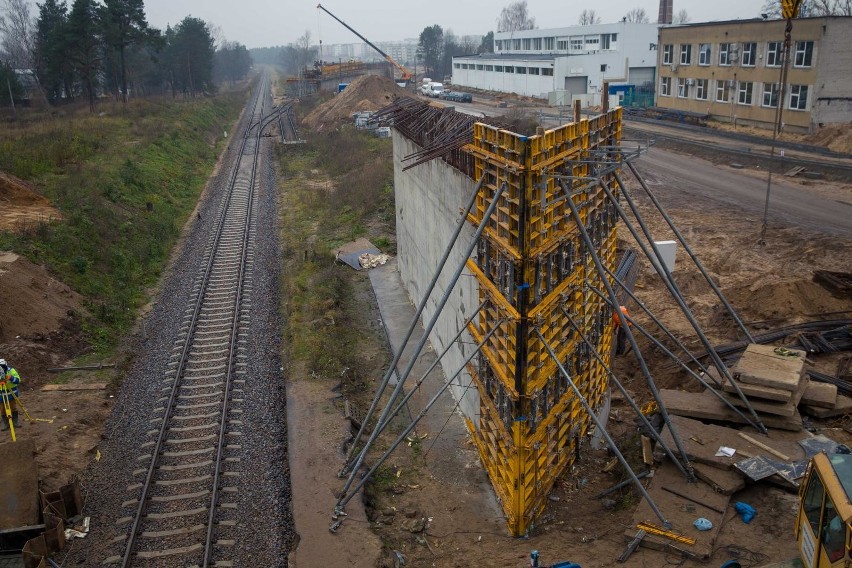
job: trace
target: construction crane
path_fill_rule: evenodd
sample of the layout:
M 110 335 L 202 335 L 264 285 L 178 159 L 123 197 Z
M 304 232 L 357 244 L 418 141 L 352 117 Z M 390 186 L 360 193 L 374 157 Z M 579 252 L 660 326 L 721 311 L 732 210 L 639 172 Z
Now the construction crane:
M 320 4 L 318 4 L 316 9 L 321 9 L 357 36 L 381 55 L 383 56 L 385 60 L 395 67 L 401 73 L 401 80 L 408 84 L 413 74 L 404 66 L 397 62 L 386 53 L 354 29 L 332 13 Z

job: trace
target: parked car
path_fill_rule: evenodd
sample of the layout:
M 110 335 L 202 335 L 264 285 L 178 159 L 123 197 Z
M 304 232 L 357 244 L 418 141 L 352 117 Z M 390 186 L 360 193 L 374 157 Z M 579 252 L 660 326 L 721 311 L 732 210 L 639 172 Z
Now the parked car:
M 464 102 L 468 103 L 472 102 L 472 97 L 469 93 L 465 93 L 456 91 L 445 91 L 441 94 L 441 98 L 449 101 L 458 102 Z

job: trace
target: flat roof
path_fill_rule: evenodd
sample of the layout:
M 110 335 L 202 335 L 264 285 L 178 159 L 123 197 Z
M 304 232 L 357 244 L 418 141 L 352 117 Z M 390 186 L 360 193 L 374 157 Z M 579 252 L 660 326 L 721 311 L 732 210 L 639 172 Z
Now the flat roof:
M 730 25 L 751 23 L 764 24 L 785 24 L 786 20 L 779 18 L 768 19 L 756 18 L 748 18 L 746 19 L 722 20 L 718 21 L 700 22 L 680 24 L 669 24 L 660 26 L 664 29 L 681 28 L 702 27 L 711 26 Z M 852 21 L 852 16 L 814 16 L 810 17 L 795 18 L 794 21 L 832 19 L 846 19 Z

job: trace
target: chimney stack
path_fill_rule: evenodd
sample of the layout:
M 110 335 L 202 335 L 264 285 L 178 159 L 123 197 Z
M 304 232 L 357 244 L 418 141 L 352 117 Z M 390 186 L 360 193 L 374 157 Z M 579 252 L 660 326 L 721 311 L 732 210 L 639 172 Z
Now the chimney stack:
M 660 0 L 659 7 L 658 24 L 671 24 L 673 20 L 673 0 Z

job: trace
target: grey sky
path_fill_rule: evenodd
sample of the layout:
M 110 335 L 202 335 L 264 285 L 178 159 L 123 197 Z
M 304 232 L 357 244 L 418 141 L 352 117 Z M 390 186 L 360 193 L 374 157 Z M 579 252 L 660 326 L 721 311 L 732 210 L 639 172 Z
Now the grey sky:
M 321 38 L 324 43 L 352 43 L 360 40 L 323 12 L 319 18 L 315 0 L 145 0 L 149 23 L 162 29 L 168 24 L 174 24 L 189 15 L 217 24 L 229 40 L 241 42 L 251 48 L 287 44 L 309 30 L 314 41 Z M 387 41 L 418 37 L 423 28 L 436 23 L 458 35 L 475 34 L 482 35 L 493 29 L 500 11 L 510 0 L 395 0 L 361 0 L 357 2 L 341 0 L 327 0 L 323 5 L 372 41 Z M 566 26 L 576 24 L 579 13 L 585 8 L 595 9 L 604 23 L 617 21 L 634 6 L 644 8 L 653 22 L 657 20 L 658 0 L 617 0 L 581 2 L 570 2 L 551 0 L 527 0 L 530 12 L 539 28 Z M 674 11 L 687 10 L 693 22 L 757 17 L 764 0 L 674 0 Z

